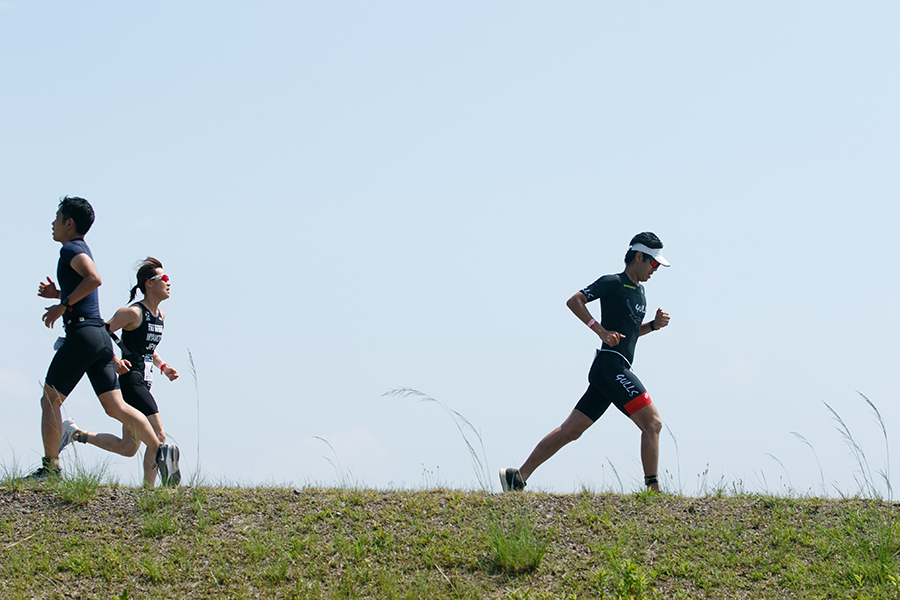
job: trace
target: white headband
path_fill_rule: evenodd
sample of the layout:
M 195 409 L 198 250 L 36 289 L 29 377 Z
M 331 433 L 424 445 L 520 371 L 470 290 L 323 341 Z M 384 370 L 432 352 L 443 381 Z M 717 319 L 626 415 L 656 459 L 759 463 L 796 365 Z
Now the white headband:
M 632 244 L 628 249 L 632 251 L 639 251 L 652 257 L 663 266 L 671 266 L 669 262 L 663 257 L 661 248 L 650 248 L 642 244 Z

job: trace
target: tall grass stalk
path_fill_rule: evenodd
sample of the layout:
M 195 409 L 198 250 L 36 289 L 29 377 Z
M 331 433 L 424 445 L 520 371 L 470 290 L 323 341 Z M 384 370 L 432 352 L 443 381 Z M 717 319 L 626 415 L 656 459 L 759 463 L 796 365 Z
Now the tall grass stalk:
M 491 487 L 490 483 L 491 479 L 488 475 L 487 468 L 487 461 L 482 436 L 469 420 L 455 410 L 451 409 L 443 403 L 417 390 L 410 388 L 396 388 L 384 393 L 383 396 L 403 397 L 417 397 L 420 402 L 431 402 L 437 404 L 450 416 L 458 430 L 467 448 L 475 475 L 483 491 L 490 491 Z M 477 444 L 480 449 L 480 455 L 474 443 L 470 440 L 469 435 L 473 435 L 477 440 Z
M 862 393 L 857 391 L 857 392 L 869 406 L 874 413 L 882 432 L 885 444 L 886 467 L 884 471 L 878 472 L 883 478 L 885 482 L 888 495 L 888 501 L 892 501 L 892 488 L 890 478 L 890 457 L 887 431 L 886 426 L 880 412 L 872 401 Z
M 766 453 L 769 457 L 776 461 L 781 467 L 784 472 L 786 478 L 788 483 L 788 492 L 789 496 L 793 489 L 793 485 L 790 478 L 789 474 L 785 466 L 780 459 L 779 459 L 774 455 L 770 453 Z
M 323 442 L 330 449 L 334 459 L 324 456 L 323 457 L 336 471 L 338 478 L 338 485 L 340 489 L 350 489 L 353 485 L 352 472 L 343 468 L 336 451 L 330 442 L 324 438 L 317 436 L 313 436 L 313 438 Z
M 858 476 L 854 474 L 854 478 L 859 486 L 859 494 L 864 495 L 868 494 L 874 498 L 880 497 L 878 491 L 874 485 L 871 470 L 865 452 L 853 436 L 848 426 L 840 416 L 828 403 L 823 401 L 823 403 L 831 413 L 833 418 L 838 424 L 837 429 L 850 451 L 857 465 L 858 471 Z
M 683 490 L 682 485 L 682 478 L 680 464 L 680 457 L 678 444 L 677 440 L 672 431 L 666 423 L 665 425 L 666 429 L 673 441 L 675 447 L 678 478 L 678 493 L 681 494 Z
M 609 463 L 615 477 L 619 485 L 619 490 L 621 494 L 625 494 L 624 486 L 616 468 L 607 455 L 606 459 Z
M 188 348 L 189 367 L 192 375 L 195 390 L 197 413 L 197 437 L 196 460 L 196 471 L 198 479 L 201 472 L 200 437 L 200 425 L 201 421 L 200 416 L 200 398 L 197 371 L 190 349 Z
M 707 491 L 709 472 L 709 464 L 707 463 L 705 468 L 703 472 L 698 474 L 697 495 L 700 496 L 707 496 Z
M 815 459 L 819 470 L 823 495 L 827 495 L 827 490 L 824 478 L 824 473 L 816 452 L 814 448 L 808 440 L 804 436 L 797 432 L 790 432 L 803 443 L 808 446 L 813 453 Z

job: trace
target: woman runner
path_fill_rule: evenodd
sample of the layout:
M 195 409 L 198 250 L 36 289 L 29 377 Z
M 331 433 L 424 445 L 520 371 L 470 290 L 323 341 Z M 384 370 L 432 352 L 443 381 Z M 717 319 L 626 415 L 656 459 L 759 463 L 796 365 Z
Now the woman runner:
M 150 391 L 154 366 L 172 382 L 179 377 L 178 372 L 159 357 L 156 348 L 161 339 L 164 326 L 164 314 L 158 305 L 170 296 L 170 282 L 159 260 L 149 257 L 140 263 L 137 273 L 137 283 L 130 291 L 130 305 L 119 309 L 106 325 L 122 349 L 122 358 L 114 358 L 124 401 L 145 415 L 159 438 L 165 443 L 166 438 L 156 402 Z M 123 426 L 122 437 L 107 433 L 94 433 L 78 430 L 71 418 L 64 423 L 60 451 L 71 441 L 91 444 L 108 451 L 125 456 L 135 456 L 141 443 Z M 178 467 L 179 452 L 176 446 L 163 446 L 168 455 L 164 456 L 159 469 L 162 486 L 177 485 L 180 481 L 180 471 Z M 147 448 L 144 457 L 144 485 L 153 487 L 157 475 L 156 449 Z M 140 302 L 133 302 L 138 289 L 145 295 Z M 122 329 L 121 342 L 115 336 L 115 331 Z

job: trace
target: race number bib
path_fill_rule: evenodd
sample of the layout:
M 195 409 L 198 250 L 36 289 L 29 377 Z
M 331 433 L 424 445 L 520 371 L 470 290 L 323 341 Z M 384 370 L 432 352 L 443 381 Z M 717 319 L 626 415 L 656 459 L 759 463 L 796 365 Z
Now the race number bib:
M 153 356 L 144 356 L 144 381 L 148 383 L 152 383 L 153 379 L 152 369 L 153 367 Z

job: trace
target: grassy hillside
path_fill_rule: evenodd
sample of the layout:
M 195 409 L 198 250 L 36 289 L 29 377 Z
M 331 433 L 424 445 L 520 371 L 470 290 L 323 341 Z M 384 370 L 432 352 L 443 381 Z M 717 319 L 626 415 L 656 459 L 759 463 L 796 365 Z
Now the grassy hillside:
M 7 478 L 0 483 L 0 598 L 181 598 L 502 598 L 507 599 L 662 598 L 900 598 L 900 522 L 895 505 L 874 501 L 805 499 L 752 496 L 688 498 L 648 494 L 496 494 L 450 491 L 382 491 L 351 489 L 283 489 L 190 487 L 148 490 L 103 485 L 87 476 L 52 484 L 24 485 Z

